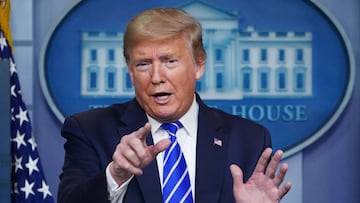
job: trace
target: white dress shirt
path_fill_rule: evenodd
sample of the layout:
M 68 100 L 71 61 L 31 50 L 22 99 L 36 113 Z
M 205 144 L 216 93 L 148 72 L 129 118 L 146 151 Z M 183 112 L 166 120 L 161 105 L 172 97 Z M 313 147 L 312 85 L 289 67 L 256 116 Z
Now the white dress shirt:
M 177 139 L 180 146 L 182 150 L 187 164 L 193 195 L 195 198 L 195 179 L 196 157 L 196 145 L 197 137 L 198 119 L 198 115 L 199 107 L 194 96 L 193 102 L 190 108 L 183 117 L 181 117 L 179 121 L 183 124 L 184 127 L 179 129 L 176 134 Z M 126 182 L 120 186 L 118 185 L 112 177 L 109 170 L 110 163 L 106 169 L 106 174 L 109 196 L 109 200 L 113 203 L 121 203 L 126 192 L 129 183 L 132 177 Z M 151 132 L 153 140 L 155 144 L 161 140 L 169 138 L 168 133 L 160 127 L 162 123 L 159 122 L 147 115 L 149 122 L 151 125 Z M 164 152 L 160 152 L 156 157 L 158 168 L 160 182 L 162 185 L 163 167 L 163 156 Z

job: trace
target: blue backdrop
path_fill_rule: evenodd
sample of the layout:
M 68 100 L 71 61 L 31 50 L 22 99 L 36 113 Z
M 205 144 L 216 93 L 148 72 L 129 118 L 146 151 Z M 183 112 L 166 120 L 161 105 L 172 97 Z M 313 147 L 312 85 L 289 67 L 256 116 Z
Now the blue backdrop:
M 357 171 L 360 167 L 360 148 L 356 145 L 360 144 L 360 89 L 359 60 L 360 18 L 359 14 L 360 2 L 356 0 L 346 0 L 342 1 L 332 0 L 319 0 L 318 2 L 325 6 L 344 29 L 352 46 L 355 58 L 356 68 L 355 86 L 349 103 L 340 117 L 325 135 L 307 148 L 285 160 L 291 163 L 290 168 L 294 173 L 287 178 L 295 183 L 294 190 L 289 193 L 289 197 L 282 202 L 293 203 L 300 202 L 311 203 L 327 202 L 332 203 L 342 202 L 353 203 L 360 201 L 358 193 L 360 189 L 360 176 Z M 30 1 L 12 0 L 12 16 L 13 36 L 15 48 L 15 56 L 18 64 L 20 79 L 22 83 L 25 101 L 28 105 L 31 112 L 33 128 L 45 174 L 52 192 L 56 196 L 64 153 L 63 148 L 64 141 L 60 136 L 61 123 L 48 106 L 40 86 L 39 69 L 43 49 L 45 45 L 45 41 L 51 33 L 49 33 L 58 23 L 65 13 L 76 4 L 77 0 L 49 1 Z M 58 50 L 58 57 L 64 60 L 63 55 L 66 50 Z M 330 81 L 334 85 L 338 81 Z M 153 1 L 148 1 L 150 7 Z M 328 48 L 332 48 L 331 43 Z

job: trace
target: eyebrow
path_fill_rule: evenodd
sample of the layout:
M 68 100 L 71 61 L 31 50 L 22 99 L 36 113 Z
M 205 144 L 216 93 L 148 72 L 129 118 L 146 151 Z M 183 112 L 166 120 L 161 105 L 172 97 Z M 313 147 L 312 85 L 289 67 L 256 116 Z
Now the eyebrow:
M 172 54 L 165 54 L 162 56 L 158 57 L 162 62 L 162 60 L 175 59 L 173 58 L 177 59 L 180 57 L 177 57 Z M 139 59 L 134 59 L 135 64 L 136 63 L 143 62 L 152 62 L 153 60 L 152 58 L 142 57 L 137 58 Z
M 176 56 L 167 54 L 168 55 L 161 56 L 159 57 L 161 61 L 162 60 L 166 60 L 175 58 L 179 58 L 177 57 Z
M 135 59 L 134 62 L 135 64 L 143 62 L 152 62 L 152 59 L 150 58 L 138 58 L 140 59 Z

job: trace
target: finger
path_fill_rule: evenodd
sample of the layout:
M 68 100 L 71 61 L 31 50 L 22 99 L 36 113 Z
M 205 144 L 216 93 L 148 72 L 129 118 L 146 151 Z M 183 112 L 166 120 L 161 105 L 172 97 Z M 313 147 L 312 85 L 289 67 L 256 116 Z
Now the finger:
M 275 173 L 277 169 L 279 163 L 283 154 L 284 153 L 280 150 L 278 150 L 274 155 L 271 160 L 266 169 L 265 175 L 266 175 L 271 178 L 274 178 L 275 177 Z
M 141 159 L 142 159 L 141 154 L 138 154 L 138 151 L 144 153 L 141 151 L 145 151 L 142 149 L 138 149 L 130 144 L 130 148 L 122 152 L 122 154 L 127 161 L 131 163 L 134 167 L 140 167 L 142 162 Z M 143 146 L 138 146 L 141 148 L 143 148 Z M 140 142 L 139 139 L 138 141 Z
M 234 164 L 231 164 L 230 167 L 230 169 L 232 176 L 234 184 L 234 191 L 236 188 L 240 188 L 243 184 L 243 175 L 242 171 L 240 167 Z M 235 195 L 235 190 L 234 193 Z
M 138 167 L 133 165 L 126 157 L 119 155 L 114 155 L 113 158 L 113 163 L 117 176 L 126 176 L 124 175 L 130 176 L 127 174 L 141 175 L 142 173 L 142 169 Z
M 140 166 L 141 162 L 141 160 L 145 155 L 146 154 L 145 149 L 147 147 L 143 145 L 143 142 L 137 137 L 133 135 L 137 132 L 133 132 L 132 134 L 122 137 L 121 141 L 118 145 L 115 152 L 118 156 L 122 156 L 124 157 L 135 166 Z
M 167 148 L 168 148 L 171 143 L 172 142 L 168 139 L 164 139 L 160 141 L 154 145 L 150 146 L 147 146 L 146 143 L 145 139 L 146 137 L 149 133 L 151 129 L 151 125 L 147 122 L 143 127 L 138 130 L 137 134 L 142 141 L 142 143 L 139 143 L 138 140 L 133 140 L 131 146 L 136 153 L 137 157 L 140 161 L 141 162 L 139 166 L 145 166 L 153 160 L 157 155 L 159 153 L 163 151 Z M 139 164 L 138 162 L 134 162 L 134 164 Z M 136 159 L 133 161 L 137 161 Z
M 136 131 L 132 133 L 136 134 L 134 135 L 143 141 L 145 141 L 147 136 L 148 136 L 151 130 L 151 126 L 150 123 L 146 123 L 143 127 L 140 128 Z
M 146 166 L 149 163 L 161 152 L 165 150 L 170 146 L 171 142 L 169 139 L 164 139 L 162 140 L 161 140 L 156 144 L 148 147 L 147 156 L 146 158 L 142 160 L 142 166 Z
M 287 182 L 279 191 L 279 195 L 280 199 L 284 197 L 290 190 L 292 186 L 291 182 Z
M 285 162 L 284 165 L 283 163 L 274 181 L 274 183 L 278 188 L 282 182 L 283 182 L 285 177 L 288 170 L 288 166 Z
M 133 136 L 129 136 L 127 140 L 127 143 L 134 153 L 128 152 L 126 155 L 129 161 L 130 160 L 135 166 L 140 166 L 142 161 L 147 158 L 148 155 L 147 150 L 146 138 L 149 134 L 151 130 L 151 126 L 150 123 L 146 123 L 145 125 L 132 133 L 131 135 L 135 135 Z M 132 139 L 135 137 L 137 139 Z
M 272 152 L 272 149 L 270 148 L 266 148 L 263 152 L 259 159 L 254 171 L 254 173 L 258 172 L 259 173 L 264 173 Z
M 154 157 L 161 152 L 165 150 L 169 147 L 171 143 L 170 139 L 163 139 L 161 140 L 157 143 L 154 145 L 150 147 L 149 146 L 149 151 L 153 157 Z
M 120 174 L 131 173 L 137 175 L 142 173 L 141 169 L 138 167 L 141 166 L 141 161 L 137 153 L 134 149 L 139 148 L 144 148 L 141 143 L 140 139 L 131 134 L 123 137 L 122 137 L 120 142 L 117 146 L 114 152 L 113 157 L 113 161 L 117 167 L 116 166 L 116 171 Z

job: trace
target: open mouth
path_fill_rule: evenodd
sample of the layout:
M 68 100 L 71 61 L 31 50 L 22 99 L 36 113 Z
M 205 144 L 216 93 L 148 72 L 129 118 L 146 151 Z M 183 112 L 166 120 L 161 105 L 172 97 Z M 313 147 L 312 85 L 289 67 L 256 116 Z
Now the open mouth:
M 157 103 L 162 103 L 167 102 L 167 101 L 171 95 L 171 93 L 161 92 L 159 93 L 153 94 L 152 96 L 155 100 Z
M 157 99 L 166 98 L 171 95 L 170 93 L 162 92 L 161 93 L 157 93 L 152 95 L 154 97 L 159 98 Z

